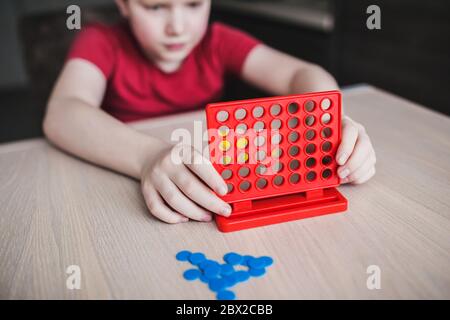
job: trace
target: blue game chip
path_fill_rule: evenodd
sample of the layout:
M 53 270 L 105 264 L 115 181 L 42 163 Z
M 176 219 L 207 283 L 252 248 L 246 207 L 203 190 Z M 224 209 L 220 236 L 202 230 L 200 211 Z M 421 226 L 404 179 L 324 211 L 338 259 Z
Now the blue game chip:
M 271 266 L 273 263 L 273 259 L 270 257 L 268 256 L 264 256 L 260 258 L 263 262 L 265 267 Z
M 186 271 L 185 271 L 183 275 L 183 276 L 186 280 L 191 281 L 198 279 L 201 275 L 201 272 L 197 269 L 190 269 Z
M 270 267 L 273 263 L 273 259 L 271 257 L 265 256 L 260 258 L 264 263 L 264 267 Z
M 250 277 L 250 275 L 248 271 L 237 271 L 235 274 L 237 281 L 242 282 L 243 282 L 247 281 Z
M 225 281 L 226 287 L 231 287 L 238 283 L 238 280 L 236 276 L 236 273 L 235 273 L 228 275 L 223 277 L 223 278 Z
M 223 275 L 230 275 L 235 272 L 235 271 L 233 267 L 231 264 L 223 264 L 222 266 L 221 264 L 221 269 L 220 274 Z
M 189 258 L 189 260 L 192 264 L 197 265 L 206 260 L 206 258 L 204 254 L 202 253 L 192 253 Z
M 205 276 L 211 279 L 211 278 L 215 278 L 218 277 L 221 271 L 221 267 L 213 264 L 211 265 L 210 265 L 203 270 Z
M 220 264 L 217 262 L 213 260 L 205 259 L 207 260 L 205 260 L 198 265 L 200 269 L 204 270 L 209 267 L 212 266 L 216 266 L 220 267 Z
M 253 257 L 249 255 L 245 255 L 245 257 L 244 255 L 240 264 L 243 266 L 247 266 L 248 265 L 248 261 L 251 259 L 253 259 Z
M 242 256 L 236 253 L 232 252 L 225 254 L 223 259 L 225 259 L 223 260 L 229 264 L 234 265 L 240 264 L 242 260 Z
M 235 299 L 235 295 L 234 292 L 227 290 L 223 290 L 217 293 L 217 299 L 222 300 L 233 300 Z
M 185 250 L 178 252 L 176 256 L 176 259 L 179 261 L 187 261 L 189 258 L 191 254 L 191 252 L 186 250 Z
M 222 290 L 226 287 L 226 283 L 224 279 L 222 278 L 214 278 L 209 281 L 209 288 L 213 291 L 218 292 Z
M 250 268 L 248 272 L 251 276 L 255 277 L 259 277 L 265 274 L 266 272 L 267 271 L 263 268 Z
M 247 263 L 250 268 L 258 269 L 266 267 L 265 266 L 265 259 L 259 258 L 252 258 L 248 260 L 248 263 Z
M 203 274 L 200 276 L 200 280 L 204 283 L 208 284 L 210 280 L 208 277 Z

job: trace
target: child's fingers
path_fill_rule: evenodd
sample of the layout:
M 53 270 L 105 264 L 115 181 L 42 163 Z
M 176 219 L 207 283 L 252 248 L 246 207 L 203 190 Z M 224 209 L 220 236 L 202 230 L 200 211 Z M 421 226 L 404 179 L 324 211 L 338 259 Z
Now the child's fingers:
M 198 152 L 194 150 L 194 154 L 192 163 L 185 163 L 186 166 L 193 172 L 202 180 L 212 189 L 221 195 L 225 195 L 227 192 L 227 187 L 225 182 L 218 172 L 215 169 L 210 161 L 204 157 Z
M 171 224 L 183 222 L 187 222 L 189 219 L 185 217 L 180 214 L 173 211 L 168 207 L 166 206 L 156 190 L 151 184 L 146 184 L 143 188 L 143 193 L 146 205 L 152 215 L 161 220 L 167 223 L 171 223 Z
M 357 127 L 351 123 L 350 124 L 344 125 L 342 129 L 342 139 L 336 154 L 337 163 L 340 165 L 344 165 L 352 153 L 356 143 L 358 136 L 359 131 Z
M 360 181 L 362 178 L 366 176 L 369 171 L 375 166 L 376 159 L 375 158 L 374 152 L 371 152 L 361 165 L 347 176 L 347 181 L 356 183 L 356 181 Z
M 185 195 L 204 208 L 208 210 L 216 213 L 221 215 L 228 216 L 231 214 L 231 207 L 224 201 L 218 197 L 206 186 L 190 171 L 186 169 L 179 172 L 177 172 L 171 179 L 181 190 Z
M 163 175 L 155 183 L 155 187 L 162 197 L 168 204 L 172 208 L 185 216 L 198 221 L 210 221 L 212 218 L 210 213 L 203 209 L 198 206 L 194 203 L 181 192 L 178 188 L 168 177 Z
M 358 138 L 352 154 L 346 163 L 338 169 L 338 174 L 341 179 L 345 178 L 363 164 L 365 159 L 366 159 L 372 150 L 370 140 L 366 134 L 361 134 Z

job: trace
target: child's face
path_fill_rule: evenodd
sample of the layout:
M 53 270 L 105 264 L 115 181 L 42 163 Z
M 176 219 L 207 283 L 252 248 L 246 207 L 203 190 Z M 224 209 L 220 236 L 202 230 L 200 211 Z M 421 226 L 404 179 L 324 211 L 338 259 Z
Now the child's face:
M 168 72 L 175 71 L 190 52 L 200 41 L 204 35 L 207 29 L 211 3 L 210 0 L 116 0 L 122 15 L 128 19 L 132 30 L 140 45 L 148 57 L 160 68 Z

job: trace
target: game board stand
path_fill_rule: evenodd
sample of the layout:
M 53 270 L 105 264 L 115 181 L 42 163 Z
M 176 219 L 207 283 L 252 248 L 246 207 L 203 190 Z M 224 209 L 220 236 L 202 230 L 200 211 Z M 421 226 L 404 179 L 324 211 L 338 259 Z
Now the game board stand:
M 233 212 L 229 218 L 216 215 L 216 222 L 220 231 L 225 232 L 229 232 L 290 221 L 345 211 L 347 208 L 347 201 L 335 188 L 322 189 L 312 190 L 298 193 L 254 200 L 248 200 L 232 203 Z

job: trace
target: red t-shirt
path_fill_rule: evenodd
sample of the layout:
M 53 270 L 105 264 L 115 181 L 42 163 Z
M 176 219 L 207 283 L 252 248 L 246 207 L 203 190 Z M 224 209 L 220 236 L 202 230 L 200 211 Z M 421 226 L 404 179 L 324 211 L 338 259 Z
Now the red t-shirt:
M 144 56 L 127 23 L 122 22 L 113 26 L 97 24 L 86 27 L 78 34 L 69 51 L 67 59 L 82 58 L 96 65 L 102 72 L 107 80 L 107 88 L 101 105 L 104 110 L 120 120 L 125 122 L 138 120 L 155 116 L 200 108 L 211 102 L 217 101 L 221 97 L 225 74 L 230 73 L 239 75 L 247 54 L 260 42 L 246 33 L 220 23 L 213 23 L 201 41 L 191 52 L 176 72 L 166 73 L 157 68 L 153 63 Z

